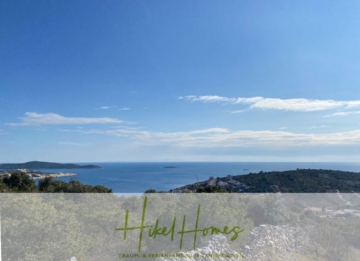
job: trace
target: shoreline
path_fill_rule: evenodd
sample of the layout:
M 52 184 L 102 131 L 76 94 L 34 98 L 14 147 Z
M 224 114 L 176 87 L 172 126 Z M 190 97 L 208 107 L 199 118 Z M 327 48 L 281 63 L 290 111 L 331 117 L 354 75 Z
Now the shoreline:
M 73 173 L 52 173 L 50 174 L 36 174 L 34 175 L 38 175 L 40 176 L 29 175 L 31 178 L 35 180 L 40 179 L 45 179 L 47 177 L 51 177 L 55 178 L 62 177 L 77 176 L 77 174 Z
M 56 178 L 63 177 L 76 176 L 79 174 L 64 172 L 66 173 L 61 172 L 57 172 L 51 173 L 53 172 L 48 172 L 34 171 L 26 169 L 15 169 L 17 170 L 5 171 L 0 171 L 0 176 L 1 178 L 10 177 L 13 172 L 20 172 L 24 173 L 32 179 L 35 180 L 46 179 L 44 178 L 51 177 Z

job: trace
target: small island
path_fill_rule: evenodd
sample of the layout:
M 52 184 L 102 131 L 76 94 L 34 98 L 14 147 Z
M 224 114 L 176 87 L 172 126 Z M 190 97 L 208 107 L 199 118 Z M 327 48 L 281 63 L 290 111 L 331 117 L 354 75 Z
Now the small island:
M 175 166 L 165 166 L 162 168 L 178 168 Z
M 94 169 L 101 168 L 100 166 L 92 165 L 79 165 L 71 163 L 57 163 L 49 162 L 33 161 L 29 161 L 31 162 L 21 163 L 8 163 L 0 164 L 0 169 L 13 169 L 11 170 L 20 169 Z

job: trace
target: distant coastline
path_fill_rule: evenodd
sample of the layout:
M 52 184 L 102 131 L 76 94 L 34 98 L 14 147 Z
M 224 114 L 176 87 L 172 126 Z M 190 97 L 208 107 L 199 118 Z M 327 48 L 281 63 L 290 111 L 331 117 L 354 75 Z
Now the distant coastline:
M 62 177 L 77 176 L 77 174 L 73 173 L 31 173 L 31 178 L 34 179 L 43 179 L 47 177 L 51 177 L 55 178 Z
M 48 162 L 34 161 L 30 161 L 32 162 L 20 163 L 6 163 L 0 164 L 0 169 L 6 170 L 25 169 L 97 169 L 102 167 L 95 165 L 81 165 L 69 163 L 58 163 Z
M 74 178 L 84 184 L 97 185 L 102 185 L 111 189 L 116 193 L 142 193 L 149 189 L 154 189 L 157 191 L 168 191 L 201 181 L 208 181 L 212 175 L 215 179 L 232 175 L 234 180 L 237 180 L 236 176 L 262 172 L 265 173 L 259 176 L 255 175 L 249 180 L 238 181 L 247 186 L 253 186 L 251 179 L 259 178 L 259 184 L 261 179 L 266 177 L 271 178 L 271 172 L 280 172 L 299 169 L 308 169 L 339 170 L 349 172 L 358 173 L 356 176 L 360 177 L 360 163 L 314 162 L 230 162 L 151 162 L 99 162 L 95 163 L 89 162 L 79 163 L 79 165 L 93 164 L 103 167 L 99 169 L 33 169 L 33 170 L 50 173 L 76 173 L 78 176 L 68 177 L 57 177 L 56 180 L 69 181 Z M 281 192 L 288 191 L 291 187 L 283 183 L 287 179 L 280 181 L 279 188 Z M 300 186 L 300 182 L 297 178 L 303 176 L 298 172 L 294 176 L 295 180 Z M 303 184 L 313 187 L 309 179 L 305 179 Z M 333 179 L 334 183 L 329 184 L 329 189 L 338 183 Z M 165 166 L 176 166 L 176 169 L 163 168 Z M 271 185 L 278 185 L 272 180 L 268 180 Z M 340 178 L 340 183 L 343 183 L 342 179 Z M 244 191 L 249 192 L 250 188 Z M 245 168 L 250 170 L 245 172 Z M 355 191 L 360 191 L 358 187 Z M 4 171 L 10 172 L 9 169 Z M 276 187 L 272 187 L 276 191 Z
M 70 173 L 54 172 L 43 172 L 35 170 L 23 169 L 17 169 L 15 170 L 8 170 L 0 171 L 0 178 L 9 178 L 15 173 L 23 173 L 25 174 L 32 179 L 36 180 L 39 179 L 44 179 L 48 177 L 56 178 L 63 177 L 76 176 L 78 175 L 74 173 Z

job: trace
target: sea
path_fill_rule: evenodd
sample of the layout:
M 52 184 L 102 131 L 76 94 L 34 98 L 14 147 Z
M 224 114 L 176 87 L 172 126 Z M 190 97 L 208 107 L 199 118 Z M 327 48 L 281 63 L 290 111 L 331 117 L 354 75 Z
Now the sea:
M 151 163 L 147 162 L 127 163 L 105 163 L 101 162 L 95 163 L 86 163 L 82 162 L 76 164 L 93 164 L 102 167 L 98 169 L 73 169 L 69 170 L 59 169 L 42 169 L 39 171 L 48 172 L 66 172 L 78 174 L 76 176 L 56 178 L 57 180 L 68 181 L 71 179 L 77 180 L 84 184 L 93 185 L 101 185 L 111 189 L 115 193 L 142 193 L 149 189 L 168 191 L 179 187 L 201 181 L 208 180 L 210 176 L 217 177 L 225 177 L 228 175 L 243 175 L 251 173 L 257 173 L 261 171 L 282 171 L 300 169 L 319 169 L 336 170 L 356 172 L 360 172 L 360 163 L 310 162 L 157 162 Z

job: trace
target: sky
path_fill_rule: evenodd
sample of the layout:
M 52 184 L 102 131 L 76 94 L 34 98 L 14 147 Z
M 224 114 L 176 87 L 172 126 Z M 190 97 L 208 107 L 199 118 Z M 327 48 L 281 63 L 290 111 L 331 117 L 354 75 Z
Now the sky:
M 360 150 L 360 18 L 360 1 L 303 0 L 299 1 L 216 1 L 212 0 L 150 1 L 141 0 L 105 1 L 14 1 L 0 1 L 0 162 L 24 162 L 34 160 L 60 162 L 206 161 L 309 161 L 358 162 Z

